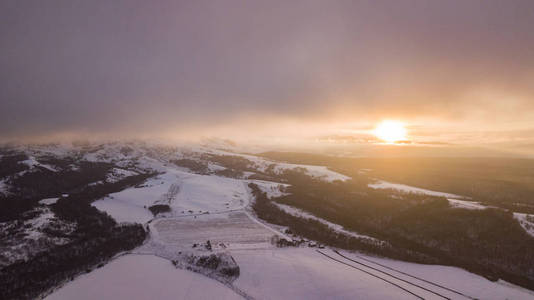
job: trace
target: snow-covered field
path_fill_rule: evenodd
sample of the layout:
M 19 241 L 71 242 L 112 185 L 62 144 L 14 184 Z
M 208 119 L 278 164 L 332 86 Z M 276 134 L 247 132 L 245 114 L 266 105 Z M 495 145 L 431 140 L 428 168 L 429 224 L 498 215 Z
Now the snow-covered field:
M 171 208 L 178 214 L 187 214 L 188 211 L 199 212 L 208 212 L 212 213 L 230 210 L 241 209 L 247 205 L 249 200 L 249 196 L 244 182 L 240 180 L 212 175 L 195 175 L 184 178 L 179 182 L 180 190 L 175 201 L 171 201 Z
M 147 208 L 155 204 L 166 204 L 170 206 L 174 216 L 207 213 L 214 213 L 244 208 L 248 204 L 249 195 L 246 189 L 245 182 L 240 180 L 212 175 L 201 175 L 190 173 L 167 167 L 164 174 L 148 180 L 143 186 L 129 188 L 117 193 L 111 194 L 106 198 L 93 202 L 94 206 L 108 213 L 119 222 L 130 222 L 145 223 L 152 219 L 153 215 Z
M 207 300 L 216 299 L 230 300 L 243 298 L 221 283 L 196 273 L 176 268 L 168 260 L 151 255 L 135 255 L 131 254 L 120 257 L 101 268 L 90 273 L 80 276 L 73 281 L 60 288 L 45 299 L 52 300 L 58 300 L 75 299 L 79 300 L 108 299 L 120 300 L 133 299 L 203 299 Z
M 347 258 L 338 255 L 337 257 L 332 253 L 327 254 L 371 273 L 392 281 L 419 295 L 425 295 L 424 299 L 440 299 L 437 295 L 429 292 L 423 293 L 424 290 L 412 284 L 415 284 L 451 299 L 467 299 L 466 295 L 478 299 L 534 299 L 534 292 L 510 284 L 503 281 L 492 282 L 482 277 L 459 268 L 446 266 L 434 265 L 424 265 L 383 258 L 371 257 L 371 256 L 343 251 L 338 251 Z M 412 283 L 409 284 L 401 280 L 393 281 L 390 275 Z
M 270 243 L 271 239 L 275 234 L 264 227 L 253 221 L 249 217 L 245 212 L 239 211 L 221 214 L 210 214 L 200 215 L 193 217 L 184 217 L 162 218 L 156 220 L 150 224 L 153 242 L 156 242 L 162 245 L 172 246 L 184 250 L 191 250 L 194 244 L 200 244 L 210 240 L 215 249 L 248 248 L 246 249 L 272 247 Z
M 359 273 L 352 269 L 332 261 L 313 250 L 307 248 L 248 251 L 232 251 L 232 255 L 236 260 L 241 270 L 241 275 L 233 284 L 256 299 L 370 299 L 413 299 L 412 295 L 405 295 L 397 289 L 363 273 Z
M 357 256 L 351 253 L 341 252 L 344 256 L 366 265 L 359 264 L 343 257 L 328 249 L 291 248 L 287 249 L 244 251 L 230 251 L 241 269 L 241 275 L 233 284 L 256 299 L 407 299 L 446 299 L 470 299 L 469 297 L 481 299 L 534 299 L 532 292 L 501 282 L 493 282 L 458 268 L 432 265 L 423 265 L 371 257 L 359 254 Z M 430 282 L 422 281 L 411 276 L 422 278 Z M 384 266 L 375 265 L 371 260 Z M 394 271 L 398 270 L 406 274 Z

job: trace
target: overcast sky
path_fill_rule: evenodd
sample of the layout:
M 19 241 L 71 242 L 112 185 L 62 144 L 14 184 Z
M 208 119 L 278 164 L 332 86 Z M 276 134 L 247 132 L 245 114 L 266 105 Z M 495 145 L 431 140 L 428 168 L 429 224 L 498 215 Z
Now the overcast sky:
M 87 1 L 36 1 L 2 0 L 0 6 L 0 134 L 3 139 L 70 134 L 133 136 L 211 135 L 260 134 L 271 136 L 297 134 L 307 128 L 342 135 L 368 127 L 383 119 L 400 119 L 422 135 L 481 132 L 498 141 L 528 139 L 534 128 L 534 1 L 400 1 Z

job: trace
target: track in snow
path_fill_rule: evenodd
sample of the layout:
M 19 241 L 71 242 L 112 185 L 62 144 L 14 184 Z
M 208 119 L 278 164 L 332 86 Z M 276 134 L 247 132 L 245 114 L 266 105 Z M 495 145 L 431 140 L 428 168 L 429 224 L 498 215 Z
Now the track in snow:
M 347 263 L 328 255 L 318 250 L 315 250 L 319 253 L 328 258 L 337 262 L 345 265 L 358 270 L 388 283 L 412 295 L 419 299 L 424 300 L 426 299 L 401 286 L 385 278 L 379 276 Z
M 437 287 L 451 292 L 469 299 L 475 300 L 476 298 L 469 296 L 461 292 L 444 286 L 427 280 L 407 273 L 390 267 L 376 262 L 372 260 L 356 255 L 358 258 L 382 267 L 392 271 L 394 271 L 409 277 L 419 280 Z M 360 264 L 372 269 L 391 276 L 396 278 L 396 277 L 388 273 L 352 259 L 340 253 L 336 250 L 332 250 L 337 254 L 342 257 L 353 262 Z M 398 279 L 406 282 L 408 282 L 404 280 Z

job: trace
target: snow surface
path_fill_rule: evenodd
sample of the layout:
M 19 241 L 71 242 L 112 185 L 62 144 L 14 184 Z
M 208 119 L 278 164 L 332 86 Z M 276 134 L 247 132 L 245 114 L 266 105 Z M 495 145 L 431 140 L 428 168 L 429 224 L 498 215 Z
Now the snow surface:
M 28 156 L 30 157 L 26 160 L 19 162 L 25 164 L 32 169 L 36 167 L 42 167 L 49 170 L 53 172 L 57 172 L 57 170 L 53 167 L 49 165 L 40 163 L 32 156 Z
M 376 189 L 391 189 L 407 193 L 413 193 L 439 197 L 443 197 L 455 199 L 465 199 L 466 197 L 458 195 L 447 193 L 429 190 L 415 187 L 407 185 L 378 180 L 377 182 L 367 185 L 371 188 Z
M 190 210 L 196 212 L 210 212 L 210 213 L 244 208 L 248 203 L 249 199 L 249 195 L 244 181 L 236 179 L 210 175 L 198 175 L 194 174 L 183 178 L 180 182 L 180 192 L 177 196 L 176 200 L 171 203 L 171 208 L 180 214 L 182 210 L 185 213 Z
M 289 194 L 282 191 L 289 186 L 291 185 L 286 184 L 267 181 L 257 180 L 250 180 L 249 182 L 256 184 L 260 190 L 266 194 L 268 198 L 275 198 L 280 197 L 285 195 Z
M 346 251 L 340 251 L 340 253 L 352 259 L 386 272 L 432 290 L 436 291 L 453 299 L 467 299 L 459 295 L 427 283 L 372 263 L 375 262 L 387 267 L 412 275 L 454 290 L 461 292 L 466 295 L 480 299 L 534 299 L 534 292 L 525 289 L 501 280 L 497 282 L 492 282 L 481 276 L 469 272 L 460 268 L 440 265 L 426 265 L 370 256 Z M 425 299 L 436 298 L 436 295 L 428 295 Z M 409 289 L 422 293 L 412 286 Z M 362 266 L 349 261 L 351 265 Z M 362 267 L 368 271 L 368 268 Z M 384 275 L 382 272 L 380 276 Z
M 345 181 L 351 178 L 347 176 L 330 170 L 327 167 L 323 166 L 304 165 L 284 163 L 276 163 L 276 166 L 274 168 L 275 173 L 278 174 L 282 173 L 287 170 L 303 169 L 305 174 L 312 177 L 326 181 L 331 182 L 338 180 Z
M 7 195 L 8 193 L 8 188 L 9 188 L 6 182 L 6 179 L 2 179 L 4 180 L 0 180 L 0 194 Z
M 529 235 L 534 236 L 534 215 L 530 215 L 523 213 L 513 213 L 514 217 L 518 220 L 520 224 L 525 230 Z
M 485 209 L 489 207 L 478 202 L 473 201 L 459 200 L 462 199 L 467 199 L 467 197 L 462 196 L 458 195 L 428 190 L 414 187 L 402 184 L 397 184 L 379 180 L 377 183 L 367 185 L 371 188 L 378 189 L 392 189 L 408 193 L 416 193 L 434 196 L 446 197 L 451 206 L 455 208 L 469 209 L 474 210 L 478 210 Z M 519 213 L 514 213 L 514 219 L 515 217 L 528 234 L 534 236 L 534 222 L 530 222 L 527 218 L 527 214 Z
M 153 215 L 147 208 L 155 204 L 160 204 L 164 202 L 172 208 L 172 215 L 188 215 L 197 213 L 213 213 L 241 209 L 248 205 L 250 196 L 246 187 L 246 182 L 236 179 L 210 175 L 202 175 L 194 174 L 167 167 L 164 174 L 148 180 L 143 186 L 126 189 L 120 192 L 111 194 L 106 198 L 96 201 L 92 205 L 101 210 L 106 212 L 119 222 L 126 222 L 145 223 L 152 219 Z M 178 192 L 169 192 L 173 190 Z
M 364 274 L 360 274 L 349 268 L 329 260 L 313 250 L 305 248 L 246 251 L 231 251 L 232 255 L 240 267 L 240 276 L 233 284 L 253 297 L 259 299 L 305 299 L 309 300 L 320 299 L 414 299 L 412 295 L 399 293 L 397 289 Z
M 74 299 L 81 300 L 104 299 L 128 300 L 141 299 L 204 299 L 208 300 L 215 299 L 230 300 L 243 298 L 230 289 L 218 282 L 196 273 L 175 268 L 170 261 L 151 255 L 126 255 L 116 259 L 103 267 L 81 276 L 72 281 L 45 298 L 49 300 L 61 300 Z
M 244 251 L 235 250 L 230 252 L 240 267 L 241 275 L 233 284 L 251 296 L 258 299 L 364 299 L 416 299 L 413 295 L 366 273 L 331 259 L 310 248 L 289 248 L 285 249 Z M 496 283 L 458 268 L 434 265 L 423 265 L 371 257 L 360 254 L 360 256 L 377 261 L 387 266 L 395 268 L 409 274 L 421 277 L 459 291 L 467 295 L 481 299 L 533 299 L 534 293 L 509 284 Z M 347 260 L 327 249 L 320 249 L 323 253 L 373 274 L 383 277 L 427 299 L 443 299 L 436 295 L 415 286 L 395 279 L 388 275 L 380 273 Z M 467 298 L 430 285 L 431 289 L 452 299 L 467 299 Z M 429 285 L 407 276 L 409 282 L 425 287 Z M 396 276 L 401 277 L 397 272 L 378 267 L 392 273 Z M 350 257 L 353 255 L 342 251 L 341 253 Z
M 47 206 L 40 206 L 27 213 L 31 217 L 26 219 L 26 215 L 22 215 L 25 219 L 22 225 L 18 224 L 18 220 L 4 222 L 0 222 L 0 267 L 11 264 L 17 261 L 26 260 L 41 252 L 49 250 L 53 246 L 66 244 L 70 240 L 65 237 L 48 236 L 47 231 L 50 228 L 59 229 L 66 234 L 72 233 L 76 228 L 76 224 L 58 219 L 52 211 Z
M 207 214 L 194 216 L 163 218 L 157 219 L 150 223 L 151 241 L 144 248 L 151 247 L 155 247 L 159 248 L 164 247 L 176 250 L 192 250 L 193 244 L 201 244 L 210 240 L 215 249 L 228 249 L 237 248 L 242 249 L 269 248 L 273 247 L 270 242 L 272 238 L 278 232 L 273 232 L 267 229 L 262 225 L 255 222 L 243 211 L 218 214 Z
M 448 200 L 452 207 L 459 208 L 469 209 L 476 210 L 485 209 L 488 207 L 484 205 L 483 205 L 478 202 L 461 200 L 455 199 L 449 199 L 448 197 L 447 201 Z
M 110 173 L 106 176 L 106 181 L 112 183 L 117 182 L 127 177 L 138 175 L 140 173 L 138 173 L 134 171 L 117 168 L 113 168 Z
M 50 205 L 56 203 L 59 198 L 46 198 L 41 200 L 40 199 L 39 203 L 45 205 Z
M 226 155 L 242 157 L 252 162 L 252 166 L 259 171 L 266 172 L 268 168 L 272 167 L 275 174 L 280 174 L 288 170 L 302 170 L 307 175 L 319 179 L 330 182 L 338 180 L 345 181 L 351 179 L 350 177 L 333 171 L 324 166 L 306 165 L 285 163 L 272 161 L 258 156 L 229 152 L 220 150 L 202 150 L 218 155 Z

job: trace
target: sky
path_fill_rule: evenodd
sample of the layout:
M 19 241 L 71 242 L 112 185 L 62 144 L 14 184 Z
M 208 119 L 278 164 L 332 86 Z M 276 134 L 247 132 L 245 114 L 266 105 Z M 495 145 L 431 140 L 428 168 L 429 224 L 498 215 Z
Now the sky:
M 483 145 L 517 149 L 534 149 L 534 1 L 453 0 L 443 1 L 244 1 L 133 1 L 32 1 L 2 0 L 0 7 L 0 140 L 76 137 L 137 138 L 156 137 L 170 139 L 205 137 L 223 137 L 241 141 L 291 142 L 305 140 L 351 143 L 373 143 L 373 136 L 368 133 L 382 120 L 399 120 L 407 126 L 409 139 L 421 145 L 444 144 Z

